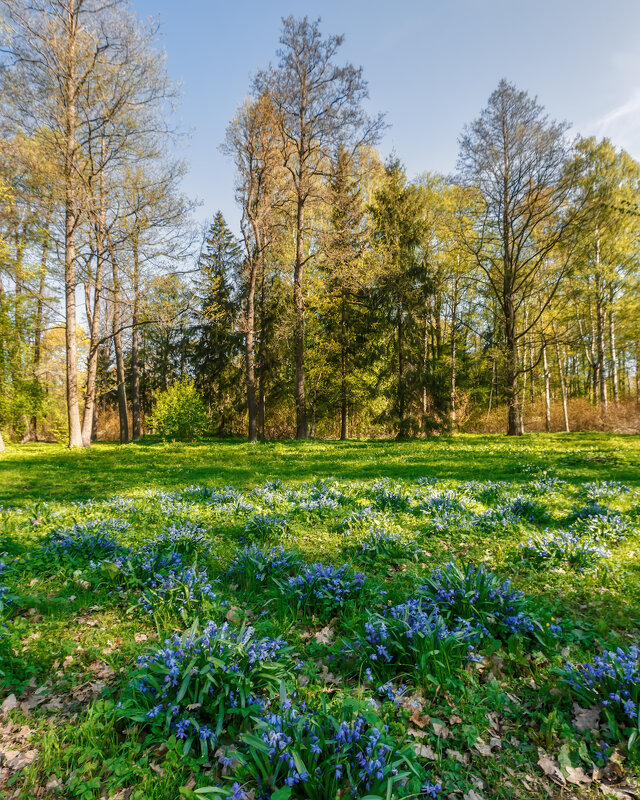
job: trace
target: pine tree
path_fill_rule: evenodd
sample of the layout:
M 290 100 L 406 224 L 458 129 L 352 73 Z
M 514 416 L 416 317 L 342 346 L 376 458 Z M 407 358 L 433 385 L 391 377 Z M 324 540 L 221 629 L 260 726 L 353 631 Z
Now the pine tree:
M 228 434 L 234 416 L 243 403 L 241 392 L 237 390 L 242 386 L 241 367 L 242 342 L 237 330 L 236 304 L 234 300 L 234 282 L 240 266 L 241 248 L 226 223 L 222 214 L 218 211 L 207 233 L 198 264 L 196 327 L 193 357 L 196 382 L 207 400 L 215 429 L 220 436 Z

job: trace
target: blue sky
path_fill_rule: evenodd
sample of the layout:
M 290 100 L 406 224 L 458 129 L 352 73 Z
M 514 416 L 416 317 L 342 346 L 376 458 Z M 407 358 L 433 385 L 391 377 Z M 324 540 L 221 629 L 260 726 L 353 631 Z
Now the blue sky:
M 363 66 L 370 90 L 370 110 L 385 112 L 390 127 L 379 148 L 384 156 L 394 149 L 412 177 L 425 170 L 449 173 L 455 168 L 458 137 L 464 124 L 476 117 L 502 76 L 536 96 L 552 117 L 571 121 L 574 134 L 607 136 L 640 160 L 640 0 L 353 0 L 288 0 L 131 0 L 140 17 L 159 16 L 170 77 L 182 82 L 183 100 L 179 115 L 183 129 L 191 132 L 185 155 L 192 167 L 184 185 L 186 193 L 203 201 L 197 216 L 209 220 L 219 208 L 234 227 L 240 217 L 233 198 L 233 169 L 218 149 L 227 124 L 248 91 L 252 73 L 276 59 L 281 16 L 291 15 L 321 17 L 324 32 L 345 34 L 340 60 Z

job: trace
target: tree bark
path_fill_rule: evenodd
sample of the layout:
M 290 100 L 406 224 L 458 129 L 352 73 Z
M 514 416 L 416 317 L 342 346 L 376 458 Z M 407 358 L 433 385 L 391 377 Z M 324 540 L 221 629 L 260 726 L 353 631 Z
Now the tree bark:
M 105 246 L 104 242 L 106 218 L 104 190 L 104 173 L 101 169 L 99 193 L 99 206 L 95 229 L 96 255 L 96 268 L 94 290 L 93 309 L 90 302 L 90 285 L 86 287 L 86 303 L 90 334 L 89 353 L 88 357 L 85 398 L 82 426 L 83 447 L 90 448 L 94 426 L 94 414 L 96 403 L 96 389 L 99 343 L 101 299 L 103 284 L 103 277 Z M 104 164 L 104 137 L 101 156 Z
M 547 433 L 551 432 L 551 418 L 550 395 L 550 373 L 548 364 L 546 338 L 543 333 L 542 340 L 542 354 L 543 370 L 545 399 L 545 429 Z
M 46 271 L 46 265 L 48 254 L 50 231 L 51 205 L 48 205 L 45 223 L 43 247 L 41 259 L 35 319 L 34 324 L 34 343 L 32 365 L 34 382 L 39 383 L 39 370 L 41 358 L 41 349 L 44 315 L 44 298 Z M 37 426 L 38 420 L 36 411 L 34 411 L 29 420 L 29 427 L 25 440 L 30 441 L 37 441 Z
M 454 287 L 452 307 L 451 351 L 451 376 L 450 391 L 451 413 L 451 424 L 455 428 L 457 421 L 456 394 L 457 366 L 457 317 L 458 295 L 458 278 L 454 279 Z M 458 255 L 458 269 L 460 264 L 460 258 Z
M 554 324 L 552 322 L 552 329 L 553 333 L 558 370 L 562 399 L 563 413 L 565 432 L 570 432 L 570 427 L 568 414 L 567 391 L 567 386 L 563 368 L 559 342 L 558 339 Z
M 139 257 L 137 237 L 134 235 L 132 243 L 133 249 L 133 298 L 132 321 L 131 366 L 131 393 L 132 415 L 132 439 L 135 443 L 141 439 L 141 411 L 140 388 L 139 341 L 139 310 L 140 298 L 139 275 Z
M 347 378 L 347 353 L 346 330 L 346 299 L 342 291 L 341 320 L 341 426 L 340 439 L 343 441 L 348 438 L 348 401 Z
M 397 319 L 397 345 L 398 385 L 397 392 L 398 406 L 399 428 L 397 436 L 398 439 L 405 438 L 407 434 L 405 417 L 406 411 L 406 404 L 404 378 L 405 367 L 404 360 L 404 337 L 403 314 L 402 304 L 398 304 Z
M 304 263 L 303 258 L 304 206 L 300 196 L 297 205 L 296 230 L 296 251 L 294 275 L 295 351 L 296 439 L 308 439 L 308 426 L 306 410 L 305 372 L 305 354 L 304 350 L 305 316 L 303 290 Z
M 78 203 L 75 182 L 76 138 L 76 100 L 75 71 L 77 59 L 77 0 L 68 0 L 66 29 L 67 43 L 67 52 L 64 96 L 65 106 L 65 149 L 63 170 L 65 203 L 64 226 L 64 253 L 65 273 L 64 278 L 65 300 L 65 344 L 66 366 L 66 390 L 69 436 L 69 448 L 82 447 L 83 443 L 80 419 L 78 385 L 78 363 L 76 317 L 76 266 L 75 235 L 78 218 Z
M 521 435 L 519 408 L 518 375 L 518 351 L 516 333 L 515 310 L 512 296 L 508 295 L 505 298 L 505 334 L 506 366 L 505 387 L 507 398 L 508 414 L 507 436 L 513 436 Z
M 245 351 L 246 379 L 248 415 L 248 441 L 252 443 L 257 442 L 257 430 L 255 384 L 255 355 L 254 351 L 255 329 L 255 300 L 256 278 L 256 266 L 253 262 L 250 267 L 249 281 L 247 299 L 247 305 Z
M 126 379 L 122 343 L 120 282 L 118 265 L 113 245 L 110 241 L 110 257 L 112 262 L 113 278 L 113 308 L 112 335 L 116 360 L 117 391 L 120 429 L 120 443 L 129 443 L 129 430 L 127 410 L 126 387 Z
M 597 347 L 598 381 L 599 399 L 603 416 L 606 417 L 608 410 L 608 404 L 606 374 L 605 365 L 605 324 L 604 291 L 603 281 L 600 275 L 601 257 L 601 245 L 598 225 L 596 227 L 595 235 L 596 239 L 596 325 Z
M 614 310 L 614 291 L 611 285 L 609 295 L 609 335 L 612 385 L 613 401 L 617 405 L 619 401 L 619 383 L 618 366 L 616 342 L 616 334 Z

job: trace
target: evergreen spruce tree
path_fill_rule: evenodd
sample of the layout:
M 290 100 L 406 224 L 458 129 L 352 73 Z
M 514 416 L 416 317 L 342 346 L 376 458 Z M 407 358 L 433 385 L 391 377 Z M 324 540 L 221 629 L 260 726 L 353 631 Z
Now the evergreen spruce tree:
M 207 233 L 198 264 L 198 275 L 196 287 L 196 327 L 193 353 L 194 371 L 197 384 L 208 403 L 214 429 L 220 437 L 231 432 L 234 419 L 238 417 L 244 402 L 242 396 L 242 341 L 237 329 L 237 304 L 235 300 L 235 282 L 241 260 L 241 247 L 226 223 L 222 214 L 218 210 Z

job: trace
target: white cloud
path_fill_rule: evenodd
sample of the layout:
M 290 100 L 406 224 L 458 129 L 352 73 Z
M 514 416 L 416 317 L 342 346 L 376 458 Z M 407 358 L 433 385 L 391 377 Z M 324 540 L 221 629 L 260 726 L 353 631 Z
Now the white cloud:
M 640 89 L 636 89 L 629 99 L 623 103 L 613 108 L 602 116 L 591 123 L 590 127 L 593 133 L 599 137 L 608 137 L 614 145 L 622 147 L 635 157 L 640 157 Z

